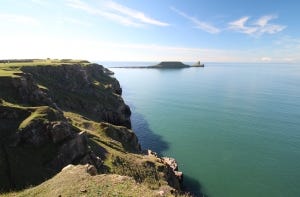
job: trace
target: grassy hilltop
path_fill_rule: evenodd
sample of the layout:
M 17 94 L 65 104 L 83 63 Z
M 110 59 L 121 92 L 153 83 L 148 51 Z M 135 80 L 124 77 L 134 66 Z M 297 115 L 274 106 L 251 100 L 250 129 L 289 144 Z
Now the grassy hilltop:
M 167 160 L 158 157 L 150 151 L 143 155 L 138 140 L 131 128 L 129 107 L 125 104 L 121 96 L 122 90 L 117 80 L 111 76 L 112 72 L 100 65 L 81 60 L 47 60 L 0 60 L 0 191 L 3 196 L 109 196 L 171 196 L 180 194 L 180 177 L 177 170 Z

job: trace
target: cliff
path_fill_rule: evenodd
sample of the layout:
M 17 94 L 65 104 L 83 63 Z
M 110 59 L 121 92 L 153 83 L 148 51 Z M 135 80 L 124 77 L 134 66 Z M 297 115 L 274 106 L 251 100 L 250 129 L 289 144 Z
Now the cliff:
M 177 167 L 176 162 L 169 158 L 161 158 L 152 152 L 142 153 L 137 137 L 131 129 L 130 116 L 130 110 L 121 97 L 122 90 L 117 80 L 111 76 L 112 72 L 100 65 L 90 63 L 86 61 L 58 60 L 36 60 L 23 62 L 17 61 L 0 63 L 0 192 L 23 189 L 29 186 L 37 186 L 29 189 L 3 194 L 7 196 L 30 196 L 34 195 L 47 196 L 74 196 L 83 194 L 89 196 L 105 195 L 113 191 L 116 195 L 151 196 L 179 195 L 182 176 Z

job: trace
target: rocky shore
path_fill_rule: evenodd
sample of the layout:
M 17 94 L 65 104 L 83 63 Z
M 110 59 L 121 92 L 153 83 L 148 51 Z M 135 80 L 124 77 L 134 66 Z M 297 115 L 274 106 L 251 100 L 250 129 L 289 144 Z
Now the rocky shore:
M 93 196 L 94 188 L 104 184 L 108 181 L 116 182 L 119 176 L 123 177 L 119 185 L 112 184 L 102 188 L 100 192 L 108 192 L 112 190 L 121 195 L 126 194 L 118 186 L 126 184 L 136 187 L 138 183 L 144 190 L 144 196 L 153 196 L 186 195 L 181 190 L 183 175 L 179 170 L 175 159 L 165 157 L 161 158 L 152 151 L 142 151 L 135 133 L 131 130 L 130 109 L 124 102 L 121 96 L 122 90 L 118 81 L 111 76 L 112 72 L 100 65 L 86 62 L 66 62 L 62 61 L 57 63 L 36 63 L 29 64 L 0 63 L 0 162 L 0 191 L 4 192 L 22 189 L 32 185 L 36 187 L 17 192 L 6 193 L 7 196 L 30 195 L 39 191 L 38 195 L 43 196 L 62 195 L 79 195 L 82 191 L 71 190 L 67 189 L 58 192 L 51 190 L 49 185 L 58 186 L 63 173 L 65 181 L 74 182 L 71 175 L 65 173 L 72 171 L 86 178 L 86 183 L 92 184 L 91 188 L 87 188 L 83 193 Z M 97 178 L 90 183 L 91 179 L 81 173 L 86 173 Z M 133 192 L 131 196 L 140 196 L 140 194 Z M 74 188 L 81 181 L 73 183 Z M 78 166 L 80 167 L 72 167 L 68 165 Z

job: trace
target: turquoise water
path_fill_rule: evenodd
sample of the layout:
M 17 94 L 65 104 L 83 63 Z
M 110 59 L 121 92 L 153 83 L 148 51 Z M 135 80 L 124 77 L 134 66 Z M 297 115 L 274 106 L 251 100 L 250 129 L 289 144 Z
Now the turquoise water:
M 185 174 L 185 184 L 188 189 L 197 193 L 203 192 L 210 197 L 251 197 L 255 196 L 290 197 L 300 197 L 300 65 L 270 64 L 216 64 L 210 63 L 204 68 L 193 68 L 174 70 L 135 69 L 112 69 L 122 86 L 124 100 L 131 106 L 133 128 L 138 136 L 143 148 L 149 148 L 162 154 L 175 157 L 179 163 L 179 167 Z

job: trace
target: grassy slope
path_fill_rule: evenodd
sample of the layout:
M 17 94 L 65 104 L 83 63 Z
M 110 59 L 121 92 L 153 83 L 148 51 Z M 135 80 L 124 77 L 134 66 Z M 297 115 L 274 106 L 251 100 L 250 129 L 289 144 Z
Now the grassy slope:
M 104 166 L 101 173 L 107 173 L 93 177 L 87 174 L 83 173 L 81 168 L 75 169 L 73 173 L 68 173 L 62 172 L 40 185 L 20 192 L 4 194 L 6 196 L 56 196 L 61 193 L 64 196 L 77 196 L 81 195 L 90 196 L 101 194 L 101 196 L 142 196 L 156 196 L 160 190 L 165 190 L 166 194 L 171 195 L 170 191 L 172 190 L 168 185 L 166 178 L 167 171 L 159 159 L 151 156 L 147 156 L 135 153 L 136 150 L 132 148 L 132 144 L 119 138 L 121 127 L 116 126 L 105 123 L 95 122 L 77 113 L 65 112 L 64 116 L 70 119 L 73 126 L 88 133 L 88 141 L 89 145 L 94 152 L 104 160 Z M 31 147 L 25 147 L 17 150 L 11 149 L 9 153 L 13 157 L 20 155 L 17 159 L 12 158 L 15 162 L 17 166 L 12 166 L 16 169 L 15 173 L 20 181 L 30 178 L 34 180 L 36 176 L 28 176 L 28 172 L 34 174 L 39 171 L 43 174 L 43 169 L 35 168 L 30 168 L 30 166 L 39 166 L 39 162 L 44 162 L 56 152 L 55 147 L 44 146 L 38 151 Z M 14 108 L 24 112 L 24 115 L 20 117 L 17 121 L 8 124 L 0 122 L 1 127 L 8 125 L 6 129 L 1 128 L 1 135 L 4 131 L 8 132 L 18 130 L 25 127 L 32 121 L 38 119 L 43 119 L 44 121 L 55 120 L 51 108 L 43 106 L 37 107 L 24 107 L 2 101 L 2 107 Z M 21 73 L 20 69 L 25 66 L 38 66 L 43 65 L 47 66 L 52 65 L 56 66 L 61 64 L 62 62 L 57 60 L 53 61 L 49 60 L 42 61 L 38 60 L 33 63 L 0 63 L 0 78 L 3 79 L 9 77 L 19 77 L 13 73 Z M 64 62 L 70 64 L 79 63 L 84 66 L 86 62 L 82 63 L 68 60 L 68 62 Z M 44 83 L 42 88 L 48 89 L 50 84 Z M 9 89 L 3 82 L 0 87 Z M 25 173 L 21 171 L 27 168 L 32 169 Z M 83 192 L 80 191 L 83 186 L 88 188 Z M 4 96 L 15 96 L 14 92 Z M 52 172 L 46 172 L 45 178 Z M 119 175 L 126 176 L 125 178 L 120 177 Z M 0 93 L 0 98 L 4 97 Z
M 126 176 L 122 176 L 114 174 L 104 174 L 92 176 L 85 172 L 86 170 L 85 166 L 68 166 L 68 167 L 51 179 L 36 187 L 28 189 L 24 191 L 11 193 L 2 195 L 5 197 L 18 196 L 22 197 L 29 196 L 41 196 L 45 197 L 60 196 L 88 196 L 92 197 L 101 196 L 113 196 L 117 197 L 124 196 L 138 197 L 143 196 L 160 196 L 159 192 L 164 191 L 164 196 L 173 196 L 171 193 L 171 188 L 167 186 L 162 187 L 158 190 L 154 190 L 150 189 L 144 185 L 140 184 L 135 181 L 130 177 Z
M 1 185 L 6 182 L 8 182 L 7 178 L 3 178 L 7 176 L 4 172 L 10 172 L 10 177 L 13 179 L 11 187 L 19 188 L 23 186 L 21 185 L 35 184 L 40 182 L 56 173 L 44 166 L 45 163 L 51 160 L 53 156 L 57 154 L 57 145 L 48 143 L 38 148 L 31 146 L 15 146 L 9 143 L 13 137 L 14 138 L 15 134 L 19 132 L 33 121 L 39 121 L 45 122 L 59 120 L 60 116 L 57 111 L 47 106 L 35 107 L 24 107 L 9 103 L 3 101 L 0 105 L 0 109 L 2 113 L 6 111 L 11 111 L 11 114 L 18 114 L 18 117 L 10 119 L 0 119 L 1 150 L 7 157 L 0 157 L 0 165 L 4 166 L 0 170 L 0 174 L 4 174 L 0 181 Z M 5 165 L 7 162 L 9 166 Z

